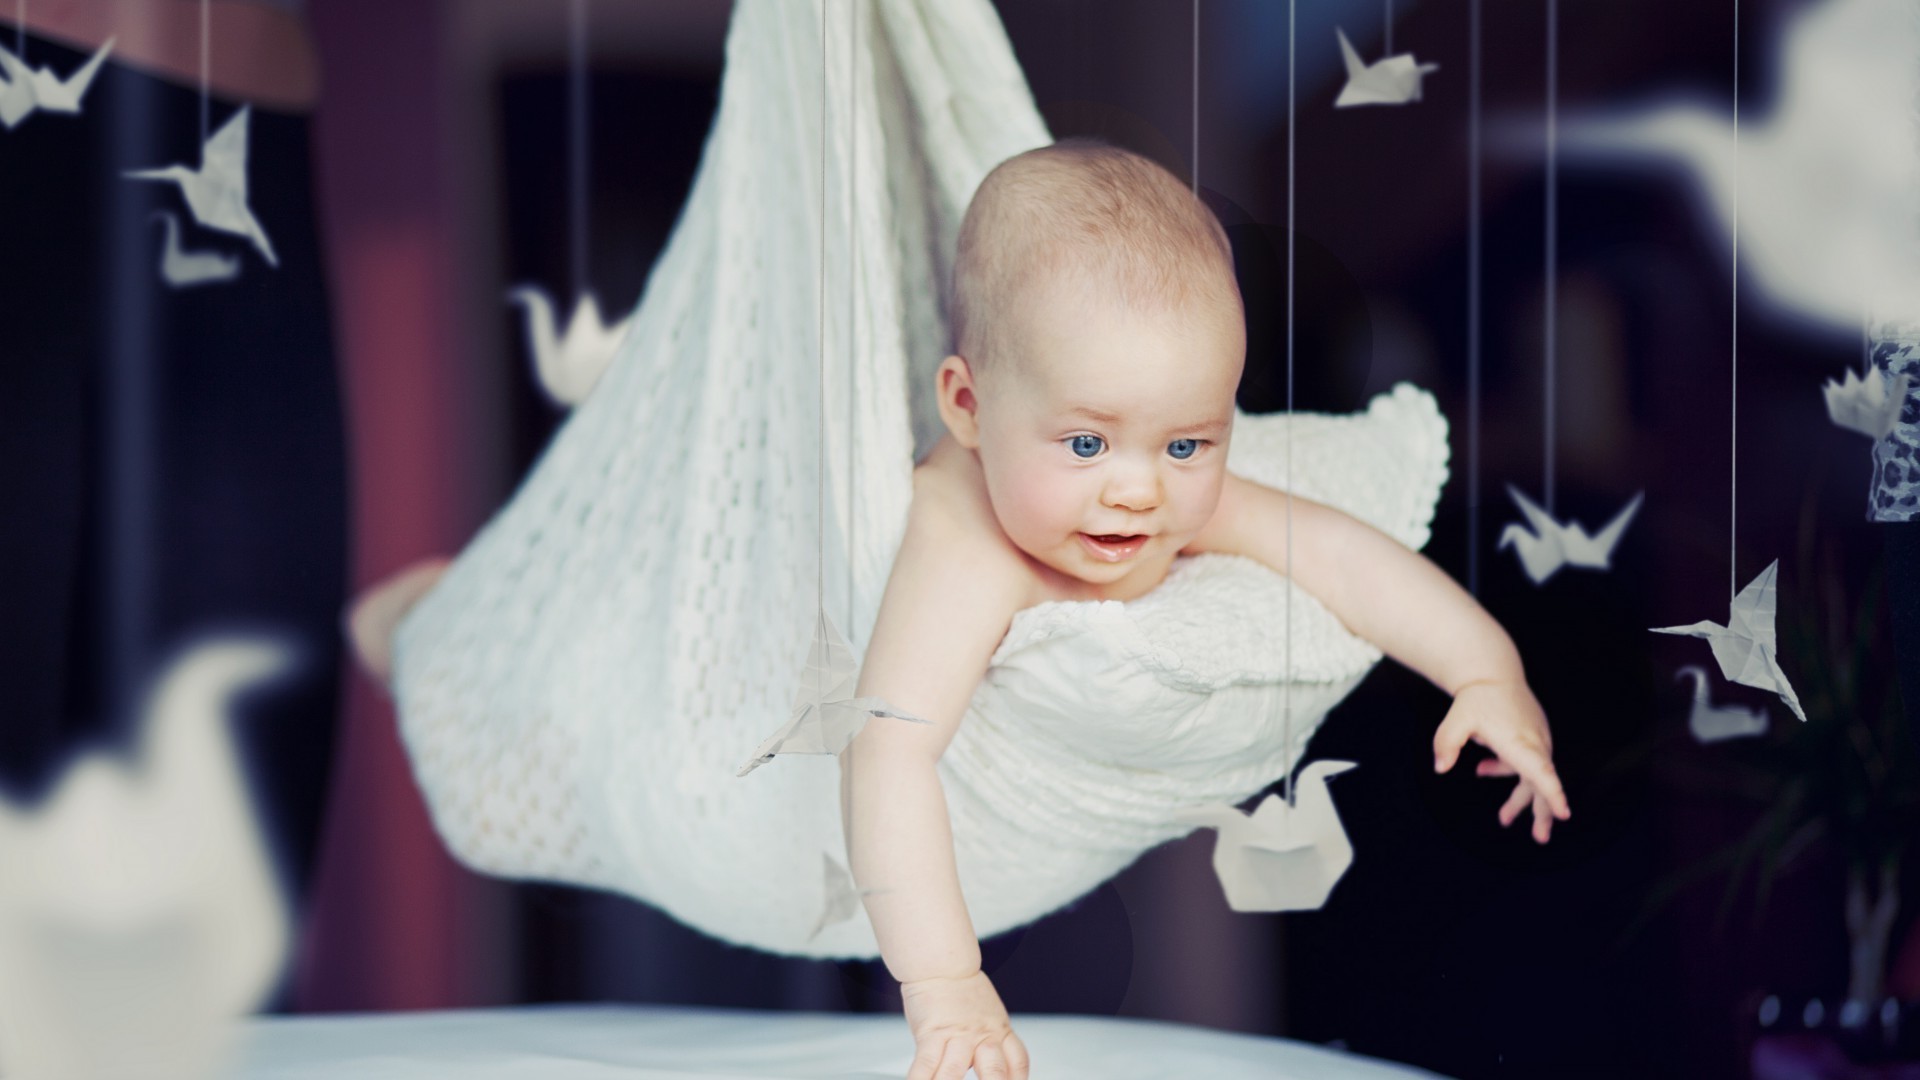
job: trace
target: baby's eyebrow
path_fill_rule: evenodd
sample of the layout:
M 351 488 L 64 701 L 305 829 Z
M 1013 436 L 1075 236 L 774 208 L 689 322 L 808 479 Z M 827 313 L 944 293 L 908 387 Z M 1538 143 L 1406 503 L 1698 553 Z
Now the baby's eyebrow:
M 1118 424 L 1124 422 L 1120 416 L 1087 406 L 1081 405 L 1067 410 L 1071 414 L 1081 416 L 1105 423 Z M 1222 419 L 1214 419 L 1186 425 L 1173 429 L 1178 432 L 1199 431 L 1218 432 L 1229 428 L 1229 421 Z

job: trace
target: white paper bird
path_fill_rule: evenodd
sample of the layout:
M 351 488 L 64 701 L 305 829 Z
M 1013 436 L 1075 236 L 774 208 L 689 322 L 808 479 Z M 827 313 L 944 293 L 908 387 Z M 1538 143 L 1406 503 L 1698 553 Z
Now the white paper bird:
M 234 697 L 278 677 L 291 663 L 287 647 L 261 638 L 228 637 L 204 641 L 173 660 L 147 700 L 136 765 L 104 752 L 88 753 L 69 766 L 45 804 L 30 811 L 0 800 L 0 1073 L 10 1077 L 206 1077 L 218 1066 L 238 1030 L 234 1020 L 257 1007 L 281 971 L 290 936 L 287 912 L 251 809 L 228 727 Z
M 877 696 L 853 697 L 857 682 L 857 666 L 850 646 L 822 609 L 808 659 L 792 701 L 792 720 L 765 741 L 735 775 L 743 777 L 778 754 L 837 754 L 847 747 L 872 717 L 889 717 L 926 725 L 931 721 L 899 711 Z
M 1707 638 L 1724 676 L 1730 681 L 1777 693 L 1801 721 L 1808 719 L 1777 660 L 1775 631 L 1777 559 L 1742 589 L 1732 602 L 1729 623 L 1725 626 L 1705 620 L 1681 627 L 1651 628 L 1655 632 Z
M 1497 550 L 1515 547 L 1524 569 L 1536 585 L 1542 584 L 1563 566 L 1603 570 L 1610 569 L 1610 556 L 1641 503 L 1644 493 L 1639 493 L 1595 536 L 1590 537 L 1578 523 L 1561 524 L 1509 484 L 1508 493 L 1522 511 L 1532 531 L 1518 524 L 1510 524 L 1502 531 Z
M 130 170 L 124 174 L 131 179 L 177 182 L 194 217 L 201 225 L 249 238 L 269 264 L 277 267 L 277 257 L 265 232 L 248 205 L 247 167 L 250 106 L 243 106 L 203 144 L 201 169 L 191 170 L 178 164 L 152 169 Z
M 1779 72 L 1768 111 L 1740 109 L 1737 159 L 1730 101 L 1724 87 L 1709 96 L 1672 91 L 1666 99 L 1626 108 L 1562 111 L 1557 124 L 1557 150 L 1564 163 L 1614 169 L 1638 165 L 1672 169 L 1689 182 L 1705 224 L 1731 249 L 1734 208 L 1738 206 L 1740 260 L 1765 295 L 1795 313 L 1857 335 L 1863 308 L 1897 319 L 1920 319 L 1920 240 L 1913 211 L 1915 177 L 1920 171 L 1920 139 L 1913 138 L 1914 58 L 1920 55 L 1920 24 L 1910 4 L 1873 0 L 1828 0 L 1787 8 L 1778 35 L 1780 58 L 1760 63 Z M 1529 114 L 1493 124 L 1493 145 L 1534 157 L 1545 135 L 1536 116 Z
M 1835 425 L 1860 432 L 1877 441 L 1886 438 L 1898 424 L 1909 387 L 1909 375 L 1894 376 L 1890 384 L 1879 367 L 1869 365 L 1865 379 L 1857 377 L 1853 369 L 1846 370 L 1844 383 L 1837 383 L 1830 379 L 1823 384 L 1823 392 L 1829 417 Z
M 1341 30 L 1336 28 L 1348 80 L 1334 103 L 1337 108 L 1372 104 L 1397 105 L 1420 101 L 1422 96 L 1422 78 L 1437 71 L 1439 65 L 1432 63 L 1417 63 L 1411 54 L 1399 54 L 1387 57 L 1371 65 L 1364 62 Z
M 522 286 L 509 291 L 508 301 L 522 304 L 526 310 L 529 349 L 533 357 L 538 381 L 549 397 L 558 405 L 577 407 L 602 377 L 630 327 L 633 316 L 610 326 L 604 325 L 596 296 L 589 291 L 578 300 L 563 332 L 556 332 L 553 302 L 543 290 L 533 286 Z
M 855 916 L 862 907 L 861 897 L 887 891 L 876 888 L 857 889 L 851 873 L 829 854 L 823 852 L 824 886 L 824 902 L 821 916 L 809 937 L 809 942 L 825 929 Z
M 17 58 L 0 46 L 0 123 L 10 130 L 14 128 L 34 110 L 36 104 L 33 90 L 31 74 Z
M 1326 779 L 1355 767 L 1351 762 L 1320 760 L 1305 765 L 1295 783 L 1293 806 L 1276 794 L 1269 794 L 1250 816 L 1230 805 L 1217 804 L 1177 813 L 1176 822 L 1218 829 L 1212 863 L 1232 910 L 1246 912 L 1318 910 L 1352 862 L 1353 851 L 1328 792 Z
M 81 102 L 116 40 L 111 37 L 73 75 L 63 80 L 48 68 L 30 69 L 22 59 L 0 46 L 0 71 L 4 71 L 7 87 L 0 94 L 0 119 L 10 130 L 33 111 L 72 114 L 81 113 Z
M 182 246 L 179 224 L 175 215 L 164 211 L 154 215 L 164 221 L 165 237 L 160 266 L 161 277 L 173 288 L 185 288 L 203 284 L 230 281 L 240 273 L 240 259 L 213 251 L 186 251 Z
M 1708 687 L 1708 676 L 1704 669 L 1695 665 L 1687 665 L 1677 672 L 1676 679 L 1691 678 L 1694 682 L 1694 691 L 1688 721 L 1689 730 L 1695 740 L 1702 744 L 1764 734 L 1771 719 L 1765 710 L 1731 705 L 1716 705 L 1711 702 Z

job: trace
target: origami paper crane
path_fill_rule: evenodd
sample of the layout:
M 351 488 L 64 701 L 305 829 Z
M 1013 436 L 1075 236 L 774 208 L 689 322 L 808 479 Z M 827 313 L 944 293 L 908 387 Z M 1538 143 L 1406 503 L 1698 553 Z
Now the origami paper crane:
M 1689 731 L 1698 743 L 1705 744 L 1729 739 L 1761 735 L 1768 729 L 1770 717 L 1765 710 L 1751 709 L 1743 706 L 1715 705 L 1710 702 L 1707 674 L 1700 666 L 1689 665 L 1679 669 L 1676 679 L 1690 678 L 1694 679 L 1694 694 L 1688 720 Z
M 63 80 L 48 68 L 31 68 L 19 57 L 0 46 L 0 72 L 5 76 L 5 89 L 0 91 L 0 122 L 11 130 L 35 110 L 54 113 L 77 114 L 81 112 L 81 101 L 117 39 L 110 37 L 73 76 Z
M 1595 536 L 1590 537 L 1578 523 L 1561 524 L 1509 484 L 1508 491 L 1527 519 L 1532 532 L 1518 524 L 1510 524 L 1502 531 L 1497 550 L 1515 547 L 1526 572 L 1536 585 L 1542 584 L 1563 566 L 1605 570 L 1609 568 L 1611 553 L 1642 502 L 1644 493 L 1637 494 L 1618 515 Z
M 248 206 L 246 170 L 250 106 L 243 106 L 203 145 L 201 169 L 195 171 L 178 164 L 153 169 L 129 170 L 124 174 L 131 179 L 177 182 L 194 217 L 203 226 L 249 238 L 271 266 L 279 265 L 269 239 Z
M 1738 593 L 1732 603 L 1729 622 L 1726 627 L 1706 620 L 1683 626 L 1650 629 L 1655 632 L 1707 638 L 1724 676 L 1730 681 L 1777 693 L 1803 723 L 1807 718 L 1795 693 L 1777 661 L 1775 628 L 1777 559 Z
M 239 275 L 241 261 L 236 257 L 209 251 L 187 252 L 182 246 L 178 219 L 172 213 L 160 212 L 154 216 L 163 220 L 165 227 L 165 238 L 160 267 L 161 276 L 173 288 L 185 288 L 201 284 L 230 281 Z
M 582 402 L 606 370 L 630 327 L 633 316 L 610 326 L 604 324 L 596 297 L 590 291 L 578 300 L 563 332 L 556 333 L 553 302 L 544 291 L 531 285 L 511 289 L 507 298 L 526 307 L 529 349 L 534 359 L 537 378 L 544 391 L 558 404 L 571 407 Z
M 44 804 L 31 810 L 0 802 L 0 1072 L 9 1077 L 205 1077 L 222 1060 L 237 1033 L 235 1021 L 258 1006 L 279 975 L 291 936 L 287 912 L 255 820 L 229 732 L 230 705 L 238 695 L 262 687 L 290 667 L 291 651 L 272 639 L 235 636 L 205 640 L 170 662 L 146 703 L 137 765 L 103 752 L 87 753 L 69 766 Z
M 857 683 L 857 668 L 850 646 L 822 609 L 805 670 L 792 700 L 792 720 L 764 742 L 735 775 L 743 777 L 778 754 L 837 754 L 847 747 L 872 717 L 889 717 L 927 725 L 931 721 L 904 713 L 877 696 L 852 697 Z
M 1879 367 L 1869 366 L 1864 379 L 1857 377 L 1852 369 L 1847 369 L 1844 384 L 1829 379 L 1822 386 L 1829 417 L 1835 425 L 1860 432 L 1877 441 L 1886 438 L 1898 424 L 1906 398 L 1910 380 L 1907 374 L 1894 376 L 1890 383 Z
M 1372 104 L 1397 105 L 1422 100 L 1421 79 L 1439 69 L 1436 63 L 1416 63 L 1411 54 L 1392 55 L 1369 66 L 1362 60 L 1342 31 L 1337 26 L 1336 30 L 1347 74 L 1347 82 L 1335 102 L 1336 108 Z
M 1218 829 L 1212 863 L 1232 910 L 1246 912 L 1318 910 L 1352 862 L 1353 851 L 1326 787 L 1326 779 L 1355 767 L 1351 762 L 1319 760 L 1306 765 L 1294 786 L 1294 805 L 1270 793 L 1250 816 L 1230 805 L 1218 804 L 1181 812 L 1174 821 Z
M 861 908 L 861 897 L 887 891 L 876 888 L 857 889 L 850 873 L 830 855 L 822 852 L 825 886 L 825 900 L 822 915 L 807 940 L 812 941 L 826 928 L 854 917 Z

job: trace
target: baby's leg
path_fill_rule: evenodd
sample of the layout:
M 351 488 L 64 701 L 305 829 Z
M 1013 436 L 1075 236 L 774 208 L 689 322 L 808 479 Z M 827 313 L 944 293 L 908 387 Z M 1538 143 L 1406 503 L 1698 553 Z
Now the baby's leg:
M 391 676 L 391 645 L 394 632 L 402 618 L 435 585 L 452 561 L 445 557 L 432 557 L 414 563 L 363 591 L 349 605 L 345 629 L 354 652 L 364 671 L 384 689 L 389 687 Z

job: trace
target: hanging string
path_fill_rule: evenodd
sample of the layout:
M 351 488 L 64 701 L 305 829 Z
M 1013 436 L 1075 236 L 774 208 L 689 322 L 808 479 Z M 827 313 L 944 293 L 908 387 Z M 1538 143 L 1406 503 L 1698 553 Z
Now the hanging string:
M 1394 25 L 1392 0 L 1385 0 L 1384 39 L 1383 56 L 1391 56 L 1393 52 L 1393 33 Z
M 824 613 L 825 486 L 826 466 L 825 449 L 826 437 L 825 422 L 826 282 L 827 262 L 826 237 L 827 219 L 828 95 L 827 0 L 822 0 L 822 48 L 820 196 L 820 265 L 818 279 L 818 377 L 817 381 L 819 430 L 817 441 L 817 516 L 818 538 L 817 596 L 822 617 Z
M 200 0 L 200 96 L 199 111 L 200 137 L 203 145 L 208 141 L 210 133 L 210 0 Z
M 1737 385 L 1738 359 L 1738 302 L 1739 170 L 1739 2 L 1734 0 L 1732 115 L 1733 153 L 1731 333 L 1731 401 L 1732 417 L 1730 427 L 1730 539 L 1729 572 L 1730 602 L 1737 597 Z
M 587 76 L 587 0 L 571 0 L 569 45 L 570 61 L 569 159 L 570 175 L 570 234 L 573 290 L 576 299 L 584 296 L 588 288 L 588 119 L 589 102 Z
M 855 188 L 859 174 L 857 151 L 858 125 L 854 122 L 857 108 L 857 62 L 860 21 L 860 0 L 850 0 L 850 37 L 848 77 L 849 170 L 846 207 L 848 234 L 849 271 L 848 309 L 849 315 L 847 464 L 848 520 L 847 618 L 846 631 L 849 636 L 853 635 L 855 590 L 854 573 L 856 563 L 855 527 L 857 508 L 854 442 L 858 432 L 855 404 L 857 360 L 857 334 L 858 248 L 855 215 L 858 203 Z
M 1192 89 L 1191 93 L 1192 115 L 1190 127 L 1192 143 L 1191 162 L 1193 193 L 1197 200 L 1198 194 L 1200 165 L 1199 158 L 1199 0 L 1192 0 Z
M 1549 515 L 1555 514 L 1555 414 L 1557 287 L 1557 108 L 1558 0 L 1547 0 L 1546 170 L 1545 218 L 1544 379 L 1544 507 Z
M 1468 305 L 1467 318 L 1468 380 L 1468 581 L 1470 594 L 1478 596 L 1479 558 L 1479 472 L 1481 380 L 1481 172 L 1480 151 L 1481 129 L 1481 0 L 1470 0 L 1470 87 L 1468 187 Z
M 27 0 L 17 0 L 16 56 L 24 61 L 26 50 L 26 32 Z
M 1284 617 L 1286 621 L 1283 668 L 1283 739 L 1285 746 L 1284 798 L 1290 806 L 1293 802 L 1293 752 L 1291 698 L 1292 599 L 1295 586 L 1291 570 L 1293 549 L 1292 511 L 1293 505 L 1292 469 L 1294 390 L 1295 218 L 1295 34 L 1296 0 L 1289 0 L 1288 51 L 1287 202 L 1286 410 L 1285 523 L 1286 551 L 1284 573 L 1287 583 Z

